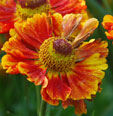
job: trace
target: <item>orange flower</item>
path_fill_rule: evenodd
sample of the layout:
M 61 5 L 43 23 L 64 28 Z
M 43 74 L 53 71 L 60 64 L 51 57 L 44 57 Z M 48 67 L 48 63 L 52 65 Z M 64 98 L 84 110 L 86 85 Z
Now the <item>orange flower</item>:
M 103 24 L 103 27 L 109 32 L 105 32 L 105 33 L 107 37 L 107 38 L 112 40 L 113 38 L 113 16 L 109 15 L 105 15 L 103 19 L 102 26 Z
M 32 0 L 34 1 L 26 0 L 0 0 L 0 33 L 4 33 L 9 31 L 12 27 L 13 28 L 15 20 L 16 21 L 25 20 L 26 18 L 31 17 L 35 14 L 37 13 L 46 12 L 56 12 L 54 11 L 61 13 L 63 15 L 70 13 L 80 13 L 86 9 L 86 6 L 84 0 L 61 0 L 63 1 L 59 0 L 34 0 L 36 1 Z
M 14 28 L 10 33 L 12 37 L 4 45 L 2 49 L 7 53 L 2 59 L 2 65 L 4 69 L 7 69 L 7 73 L 16 74 L 20 73 L 26 75 L 28 80 L 38 85 L 42 84 L 41 94 L 43 99 L 50 104 L 54 105 L 58 105 L 60 99 L 64 108 L 68 108 L 68 105 L 72 105 L 76 107 L 75 113 L 78 114 L 86 113 L 87 112 L 85 103 L 83 99 L 92 99 L 92 95 L 95 95 L 100 88 L 100 84 L 104 76 L 103 70 L 107 69 L 106 59 L 104 58 L 108 55 L 107 43 L 106 41 L 94 40 L 87 42 L 81 43 L 91 35 L 98 25 L 98 20 L 94 18 L 88 20 L 85 23 L 79 34 L 76 36 L 71 36 L 80 24 L 82 19 L 82 15 L 69 14 L 62 17 L 62 15 L 57 13 L 48 16 L 44 13 L 40 14 L 35 14 L 32 18 L 28 18 L 27 20 L 20 23 L 15 23 Z

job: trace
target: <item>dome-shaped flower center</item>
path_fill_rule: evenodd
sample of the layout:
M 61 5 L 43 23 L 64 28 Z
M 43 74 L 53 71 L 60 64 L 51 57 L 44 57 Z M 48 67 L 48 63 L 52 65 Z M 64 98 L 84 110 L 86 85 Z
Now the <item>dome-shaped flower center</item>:
M 26 19 L 33 16 L 34 14 L 38 13 L 47 12 L 49 8 L 49 6 L 46 2 L 46 0 L 19 0 L 19 1 L 16 7 L 16 11 L 15 15 L 20 18 L 22 19 Z
M 20 4 L 22 8 L 33 8 L 33 9 L 47 3 L 47 0 L 19 0 L 19 4 Z
M 53 47 L 55 50 L 57 52 L 63 55 L 67 55 L 71 54 L 72 50 L 72 48 L 71 44 L 69 44 L 66 40 L 62 39 L 57 39 L 57 40 L 53 42 Z
M 50 39 L 45 40 L 41 46 L 40 47 L 39 56 L 41 63 L 49 69 L 59 72 L 68 71 L 72 66 L 75 62 L 75 57 L 74 50 L 72 50 L 72 48 L 70 44 L 65 40 L 64 39 L 48 38 Z

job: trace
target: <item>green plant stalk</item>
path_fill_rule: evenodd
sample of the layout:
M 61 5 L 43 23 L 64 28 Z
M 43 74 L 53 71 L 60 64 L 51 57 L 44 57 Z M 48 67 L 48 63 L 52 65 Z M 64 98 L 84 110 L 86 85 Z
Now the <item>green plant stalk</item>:
M 39 116 L 46 116 L 47 103 L 45 101 L 41 100 L 41 106 L 39 114 Z
M 40 88 L 40 86 L 36 86 L 36 91 L 37 103 L 37 116 L 39 116 L 41 103 Z

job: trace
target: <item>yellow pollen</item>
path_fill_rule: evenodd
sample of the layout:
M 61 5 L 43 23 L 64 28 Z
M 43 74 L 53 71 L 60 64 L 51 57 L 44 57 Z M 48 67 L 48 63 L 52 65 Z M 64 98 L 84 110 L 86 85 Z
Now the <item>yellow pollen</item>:
M 31 17 L 35 14 L 38 13 L 47 12 L 50 6 L 46 4 L 44 4 L 33 9 L 29 8 L 22 8 L 21 5 L 17 4 L 16 8 L 16 12 L 15 15 L 21 19 L 26 20 L 26 19 Z
M 55 38 L 50 38 L 46 40 L 45 40 L 41 46 L 40 45 L 39 57 L 42 64 L 49 69 L 53 70 L 54 71 L 61 72 L 68 71 L 70 68 L 71 70 L 71 68 L 75 62 L 76 59 L 75 58 L 74 50 L 73 49 L 72 53 L 66 56 L 63 55 L 55 51 L 55 49 L 53 47 L 53 42 L 57 39 Z

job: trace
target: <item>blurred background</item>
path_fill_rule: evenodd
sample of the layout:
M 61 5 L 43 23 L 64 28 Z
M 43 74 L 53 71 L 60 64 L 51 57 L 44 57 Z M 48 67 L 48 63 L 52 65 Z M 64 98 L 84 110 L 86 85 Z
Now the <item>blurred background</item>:
M 11 75 L 4 73 L 6 72 L 1 69 L 1 65 L 0 68 L 0 116 L 36 116 L 36 107 L 37 103 L 36 98 L 36 89 L 33 83 L 28 82 L 26 79 L 26 77 L 19 75 Z M 107 71 L 106 70 L 106 75 L 104 79 L 103 80 L 101 87 L 103 88 L 101 93 L 97 93 L 97 94 L 96 98 L 93 99 L 93 101 L 89 101 L 85 102 L 87 103 L 88 114 L 82 116 L 113 116 L 113 48 L 112 41 L 108 40 L 107 39 L 104 33 L 105 30 L 102 28 L 101 23 L 105 14 L 112 14 L 113 16 L 113 0 L 86 0 L 88 8 L 89 14 L 94 17 L 100 20 L 100 24 L 98 28 L 95 32 L 91 38 L 102 38 L 103 40 L 107 40 L 109 43 L 109 52 L 108 61 L 109 67 Z M 76 116 L 74 113 L 74 108 L 70 107 L 65 110 L 63 109 L 61 105 L 60 105 L 57 107 L 55 107 L 48 105 L 46 116 L 48 116 L 50 113 L 50 116 Z M 4 35 L 0 35 L 0 38 L 2 38 L 2 44 L 5 40 L 5 39 Z M 0 57 L 1 57 L 5 54 L 1 52 Z M 52 109 L 50 112 L 50 108 Z

